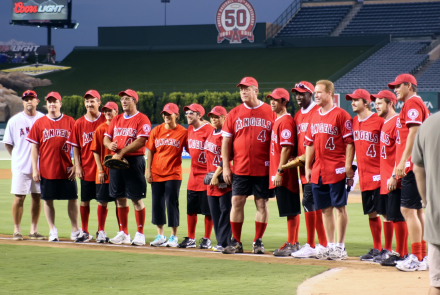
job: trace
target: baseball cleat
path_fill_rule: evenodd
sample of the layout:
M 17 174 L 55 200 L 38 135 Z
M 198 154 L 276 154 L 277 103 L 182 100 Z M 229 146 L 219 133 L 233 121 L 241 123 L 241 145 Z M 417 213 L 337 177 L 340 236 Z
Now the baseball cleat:
M 120 231 L 115 237 L 109 240 L 109 243 L 114 244 L 120 245 L 122 244 L 131 245 L 130 234 L 125 234 L 125 232 L 124 231 Z
M 252 246 L 253 248 L 253 253 L 256 254 L 265 254 L 264 244 L 263 243 L 261 238 L 259 240 L 258 238 L 255 242 L 254 241 Z
M 392 253 L 388 255 L 388 257 L 380 262 L 381 266 L 388 266 L 395 267 L 398 261 L 402 261 L 405 259 L 401 257 L 400 258 L 400 254 L 396 252 L 392 252 Z
M 145 239 L 145 238 L 144 234 L 140 233 L 141 232 L 136 232 L 135 236 L 132 242 L 132 245 L 138 246 L 142 246 L 146 244 Z
M 76 232 L 72 231 L 71 233 L 70 240 L 75 241 L 82 233 L 83 232 L 81 228 L 79 228 L 78 231 L 74 231 Z
M 200 244 L 199 244 L 198 248 L 201 249 L 210 249 L 212 248 L 211 241 L 210 239 L 206 238 L 201 238 L 199 241 Z
M 178 238 L 173 235 L 171 235 L 166 244 L 166 247 L 178 247 L 179 243 L 178 245 Z
M 375 263 L 379 263 L 388 258 L 389 256 L 392 252 L 384 248 L 383 248 L 378 255 L 374 257 L 372 261 Z
M 32 240 L 44 240 L 45 238 L 44 236 L 37 231 L 33 233 L 34 234 L 29 233 L 29 238 Z
M 75 239 L 75 243 L 86 242 L 88 242 L 93 239 L 93 236 L 88 233 L 84 231 L 83 230 L 82 234 Z
M 13 235 L 13 240 L 18 241 L 23 240 L 23 236 L 21 232 L 15 232 Z
M 275 250 L 273 253 L 274 256 L 282 257 L 289 256 L 294 252 L 295 246 L 288 242 L 285 242 L 280 248 Z
M 49 236 L 49 237 L 48 241 L 51 242 L 55 242 L 59 241 L 57 229 L 55 227 L 54 229 L 50 231 Z
M 150 242 L 150 246 L 157 247 L 165 247 L 167 242 L 167 240 L 165 236 L 163 235 L 157 235 L 154 241 Z
M 313 249 L 307 242 L 301 249 L 297 251 L 292 253 L 291 256 L 295 258 L 305 259 L 308 258 L 313 258 L 317 256 L 317 254 L 316 245 Z
M 222 252 L 224 249 L 222 245 L 218 245 L 213 247 L 212 246 L 212 250 L 215 252 Z
M 407 259 L 396 265 L 396 268 L 402 271 L 410 272 L 417 271 L 426 271 L 427 267 L 426 263 L 422 260 L 423 261 L 419 261 L 417 257 L 415 255 L 411 254 L 410 254 Z
M 335 260 L 340 261 L 338 260 L 343 260 L 347 259 L 347 254 L 346 249 L 339 246 L 334 247 L 336 248 L 330 250 L 329 252 L 329 256 L 328 256 L 330 260 Z
M 196 244 L 195 240 L 188 237 L 185 237 L 183 241 L 179 244 L 178 245 L 177 247 L 180 248 L 196 248 Z
M 223 249 L 222 253 L 224 254 L 228 254 L 243 253 L 243 248 L 242 243 L 239 243 L 233 236 L 229 245 Z
M 302 248 L 299 242 L 297 242 L 293 245 L 294 249 L 294 252 L 298 251 Z
M 328 246 L 326 247 L 324 247 L 317 249 L 317 253 L 315 257 L 318 259 L 323 260 L 328 260 L 329 258 L 329 252 L 330 250 Z
M 360 260 L 363 261 L 373 261 L 373 259 L 374 257 L 379 255 L 380 253 L 381 252 L 377 249 L 372 248 L 367 254 L 360 256 Z
M 96 235 L 97 236 L 96 241 L 98 243 L 106 243 L 110 240 L 109 239 L 106 234 L 105 231 L 101 230 L 102 231 L 98 231 Z

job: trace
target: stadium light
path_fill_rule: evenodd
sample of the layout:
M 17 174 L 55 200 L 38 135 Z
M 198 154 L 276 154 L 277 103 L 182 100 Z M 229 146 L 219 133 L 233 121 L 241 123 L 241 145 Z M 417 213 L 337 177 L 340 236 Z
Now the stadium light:
M 165 27 L 166 25 L 166 4 L 171 2 L 169 1 L 171 0 L 160 0 L 162 1 L 160 2 L 165 4 Z

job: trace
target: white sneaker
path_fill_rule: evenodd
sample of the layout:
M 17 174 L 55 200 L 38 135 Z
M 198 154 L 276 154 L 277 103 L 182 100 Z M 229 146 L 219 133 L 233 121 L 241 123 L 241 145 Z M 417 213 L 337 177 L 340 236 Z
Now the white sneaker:
M 105 232 L 105 231 L 100 230 L 102 231 L 99 231 L 97 236 L 96 241 L 98 243 L 104 243 L 108 242 L 108 238 Z
M 79 228 L 78 231 L 74 231 L 76 232 L 72 231 L 71 233 L 70 240 L 71 240 L 75 241 L 78 237 L 82 235 L 83 232 L 81 228 Z
M 150 242 L 150 246 L 157 247 L 165 247 L 167 242 L 166 237 L 163 235 L 157 235 L 154 241 Z
M 329 258 L 329 252 L 330 250 L 328 246 L 326 247 L 320 246 L 322 247 L 318 249 L 317 250 L 315 246 L 315 250 L 317 251 L 316 258 L 322 260 L 328 260 Z
M 428 256 L 425 256 L 423 259 L 423 261 L 426 265 L 427 269 L 429 269 L 428 258 Z
M 145 239 L 145 238 L 144 234 L 140 233 L 141 232 L 136 232 L 135 236 L 132 242 L 132 245 L 139 246 L 145 245 L 146 244 Z
M 410 272 L 415 271 L 425 271 L 427 270 L 427 266 L 424 260 L 420 261 L 418 259 L 415 255 L 411 254 L 410 254 L 408 259 L 407 259 L 402 263 L 396 265 L 396 268 L 402 271 Z
M 57 229 L 55 228 L 52 230 L 50 230 L 49 237 L 48 241 L 51 242 L 55 242 L 59 241 Z
M 330 250 L 329 253 L 329 259 L 332 260 L 343 260 L 347 259 L 347 254 L 346 249 L 338 246 L 334 247 L 336 248 Z
M 109 240 L 110 243 L 115 244 L 119 244 L 117 245 L 124 244 L 131 245 L 130 234 L 125 234 L 124 231 L 120 231 L 114 238 Z
M 402 264 L 402 263 L 406 263 L 407 261 L 411 259 L 410 255 L 407 255 L 405 258 L 405 259 L 397 261 L 396 264 L 396 266 Z
M 177 247 L 178 245 L 178 238 L 173 235 L 171 235 L 167 243 L 166 242 L 166 247 Z
M 316 249 L 312 248 L 307 242 L 301 249 L 297 251 L 292 253 L 291 256 L 295 258 L 313 258 L 317 256 L 317 252 Z

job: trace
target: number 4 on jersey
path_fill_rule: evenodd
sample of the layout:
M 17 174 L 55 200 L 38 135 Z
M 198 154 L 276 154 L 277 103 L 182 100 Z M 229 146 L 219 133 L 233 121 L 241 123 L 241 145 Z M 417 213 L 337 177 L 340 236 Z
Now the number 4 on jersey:
M 327 141 L 325 145 L 326 150 L 327 149 L 334 150 L 335 148 L 334 140 L 333 137 L 330 137 Z
M 385 151 L 385 146 L 382 146 L 381 152 L 381 156 L 383 159 L 387 159 L 386 150 Z
M 266 130 L 262 130 L 257 137 L 257 140 L 260 140 L 262 142 L 266 142 Z
M 373 144 L 371 144 L 368 148 L 366 154 L 368 156 L 374 158 L 376 157 L 375 145 Z
M 201 152 L 198 159 L 198 162 L 205 164 L 206 164 L 206 157 L 204 152 Z

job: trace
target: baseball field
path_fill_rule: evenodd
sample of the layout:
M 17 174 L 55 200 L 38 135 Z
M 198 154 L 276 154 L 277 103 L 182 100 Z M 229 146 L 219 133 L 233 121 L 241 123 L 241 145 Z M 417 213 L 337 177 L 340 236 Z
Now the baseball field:
M 67 202 L 56 201 L 56 226 L 63 241 L 56 243 L 26 240 L 19 242 L 12 241 L 13 227 L 11 212 L 12 196 L 9 192 L 11 179 L 10 161 L 4 159 L 0 164 L 0 221 L 0 294 L 120 294 L 124 293 L 157 294 L 233 293 L 238 294 L 426 294 L 429 287 L 428 272 L 401 272 L 392 267 L 386 268 L 376 264 L 359 261 L 358 256 L 366 253 L 373 244 L 366 217 L 362 213 L 359 194 L 356 190 L 349 195 L 349 221 L 346 243 L 349 259 L 341 262 L 310 259 L 276 258 L 270 253 L 286 241 L 286 219 L 278 217 L 277 202 L 271 201 L 269 205 L 270 213 L 269 223 L 263 240 L 266 250 L 266 255 L 250 255 L 255 230 L 254 223 L 255 207 L 249 199 L 245 209 L 245 219 L 242 238 L 245 254 L 225 255 L 208 250 L 122 246 L 91 243 L 77 244 L 67 240 L 70 233 L 70 224 L 67 214 Z M 180 241 L 187 234 L 186 219 L 186 187 L 189 169 L 189 160 L 184 160 L 184 177 L 180 194 L 180 225 L 178 235 Z M 157 230 L 149 221 L 151 217 L 151 190 L 149 186 L 145 200 L 147 220 L 144 232 L 148 243 L 154 239 Z M 112 238 L 118 230 L 113 204 L 110 204 L 105 232 Z M 29 199 L 26 199 L 21 231 L 26 235 L 30 227 Z M 97 227 L 96 203 L 91 203 L 90 226 L 92 234 Z M 50 232 L 42 211 L 38 230 L 46 236 Z M 302 245 L 306 239 L 305 223 L 302 216 L 299 239 Z M 136 225 L 131 207 L 129 224 L 130 234 L 134 236 Z M 203 217 L 199 216 L 196 239 L 203 237 Z M 166 229 L 164 234 L 169 236 L 170 230 Z M 211 241 L 216 244 L 214 232 Z

